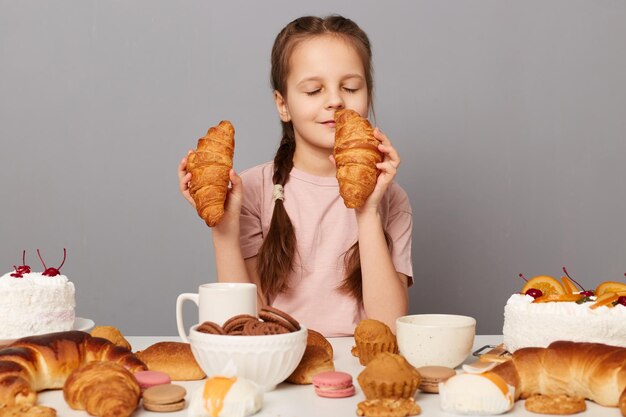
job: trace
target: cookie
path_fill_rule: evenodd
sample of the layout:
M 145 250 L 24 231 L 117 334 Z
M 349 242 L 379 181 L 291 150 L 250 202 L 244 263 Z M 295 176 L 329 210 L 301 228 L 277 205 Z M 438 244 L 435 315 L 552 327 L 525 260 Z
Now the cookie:
M 526 399 L 525 403 L 525 407 L 528 411 L 541 414 L 547 414 L 564 415 L 580 413 L 586 410 L 586 404 L 584 398 L 580 397 L 572 397 L 565 395 L 548 396 L 546 395 L 534 395 Z
M 274 335 L 279 334 L 290 333 L 290 330 L 281 324 L 273 322 L 263 322 L 256 326 L 252 335 Z
M 160 385 L 169 384 L 171 383 L 171 379 L 169 375 L 163 372 L 157 371 L 138 371 L 133 374 L 137 380 L 142 390 L 155 386 Z
M 249 321 L 258 321 L 258 318 L 247 314 L 237 315 L 232 317 L 225 322 L 222 326 L 223 330 L 228 334 L 232 334 L 234 332 L 238 331 L 242 331 L 245 325 Z
M 185 407 L 185 398 L 186 392 L 185 388 L 179 385 L 168 384 L 150 387 L 143 392 L 143 408 L 149 411 L 162 412 L 171 412 L 181 410 Z
M 207 321 L 205 321 L 196 328 L 196 331 L 203 333 L 212 334 L 220 334 L 225 335 L 226 333 L 223 328 L 219 325 L 213 322 Z
M 275 322 L 285 326 L 287 328 L 292 332 L 294 332 L 300 329 L 299 322 L 292 317 L 286 313 L 278 309 L 274 308 L 270 306 L 267 306 L 262 308 L 258 316 L 265 321 Z
M 404 417 L 417 415 L 421 413 L 421 407 L 415 402 L 413 398 L 404 398 L 400 399 L 386 398 L 381 399 L 366 400 L 359 403 L 358 402 L 356 414 L 359 416 L 376 417 Z
M 257 319 L 258 320 L 250 320 L 246 322 L 243 328 L 243 335 L 252 335 L 256 334 L 256 328 L 261 325 L 263 324 L 263 322 Z
M 442 366 L 424 366 L 416 369 L 420 373 L 421 379 L 419 389 L 424 392 L 429 393 L 438 393 L 439 391 L 438 384 L 445 381 L 456 374 L 455 370 L 451 368 Z
M 30 405 L 22 404 L 20 405 L 10 405 L 0 406 L 0 417 L 57 417 L 56 409 L 40 405 Z
M 312 382 L 316 394 L 321 397 L 332 398 L 342 398 L 354 395 L 356 391 L 352 381 L 352 376 L 346 372 L 329 371 L 318 373 L 312 377 Z

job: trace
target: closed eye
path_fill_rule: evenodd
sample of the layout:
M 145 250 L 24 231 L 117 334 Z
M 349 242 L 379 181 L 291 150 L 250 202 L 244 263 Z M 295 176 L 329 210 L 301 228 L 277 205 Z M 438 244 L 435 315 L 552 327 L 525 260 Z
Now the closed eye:
M 355 89 L 344 87 L 344 90 L 349 93 L 354 93 L 358 91 L 358 88 Z
M 320 89 L 316 89 L 316 90 L 306 92 L 306 93 L 308 96 L 312 96 L 317 94 L 321 91 Z

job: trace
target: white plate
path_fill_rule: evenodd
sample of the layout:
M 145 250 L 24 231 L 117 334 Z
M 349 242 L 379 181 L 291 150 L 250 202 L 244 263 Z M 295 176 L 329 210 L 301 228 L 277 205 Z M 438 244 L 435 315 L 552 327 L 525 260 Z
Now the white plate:
M 72 330 L 88 331 L 92 329 L 95 324 L 93 320 L 84 318 L 76 317 Z M 13 342 L 18 339 L 0 339 L 0 346 L 4 346 L 9 344 Z

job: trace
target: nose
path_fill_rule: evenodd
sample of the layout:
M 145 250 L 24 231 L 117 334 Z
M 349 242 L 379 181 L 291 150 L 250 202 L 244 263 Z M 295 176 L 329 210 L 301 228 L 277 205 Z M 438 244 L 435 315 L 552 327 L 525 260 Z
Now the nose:
M 326 108 L 329 109 L 334 109 L 336 110 L 344 108 L 344 102 L 342 97 L 339 91 L 335 90 L 331 91 L 329 91 L 328 94 L 326 102 Z

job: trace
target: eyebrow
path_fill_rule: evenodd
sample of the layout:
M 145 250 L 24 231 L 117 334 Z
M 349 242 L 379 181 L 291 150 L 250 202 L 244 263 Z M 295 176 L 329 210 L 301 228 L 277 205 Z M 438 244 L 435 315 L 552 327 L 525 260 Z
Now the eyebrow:
M 322 81 L 323 79 L 322 77 L 316 76 L 310 76 L 312 77 L 307 77 L 299 81 L 296 85 L 300 85 L 306 82 L 313 81 Z M 342 77 L 341 79 L 342 81 L 347 79 L 356 78 L 361 79 L 359 80 L 364 80 L 364 77 L 359 74 L 354 73 L 356 74 L 348 74 Z

